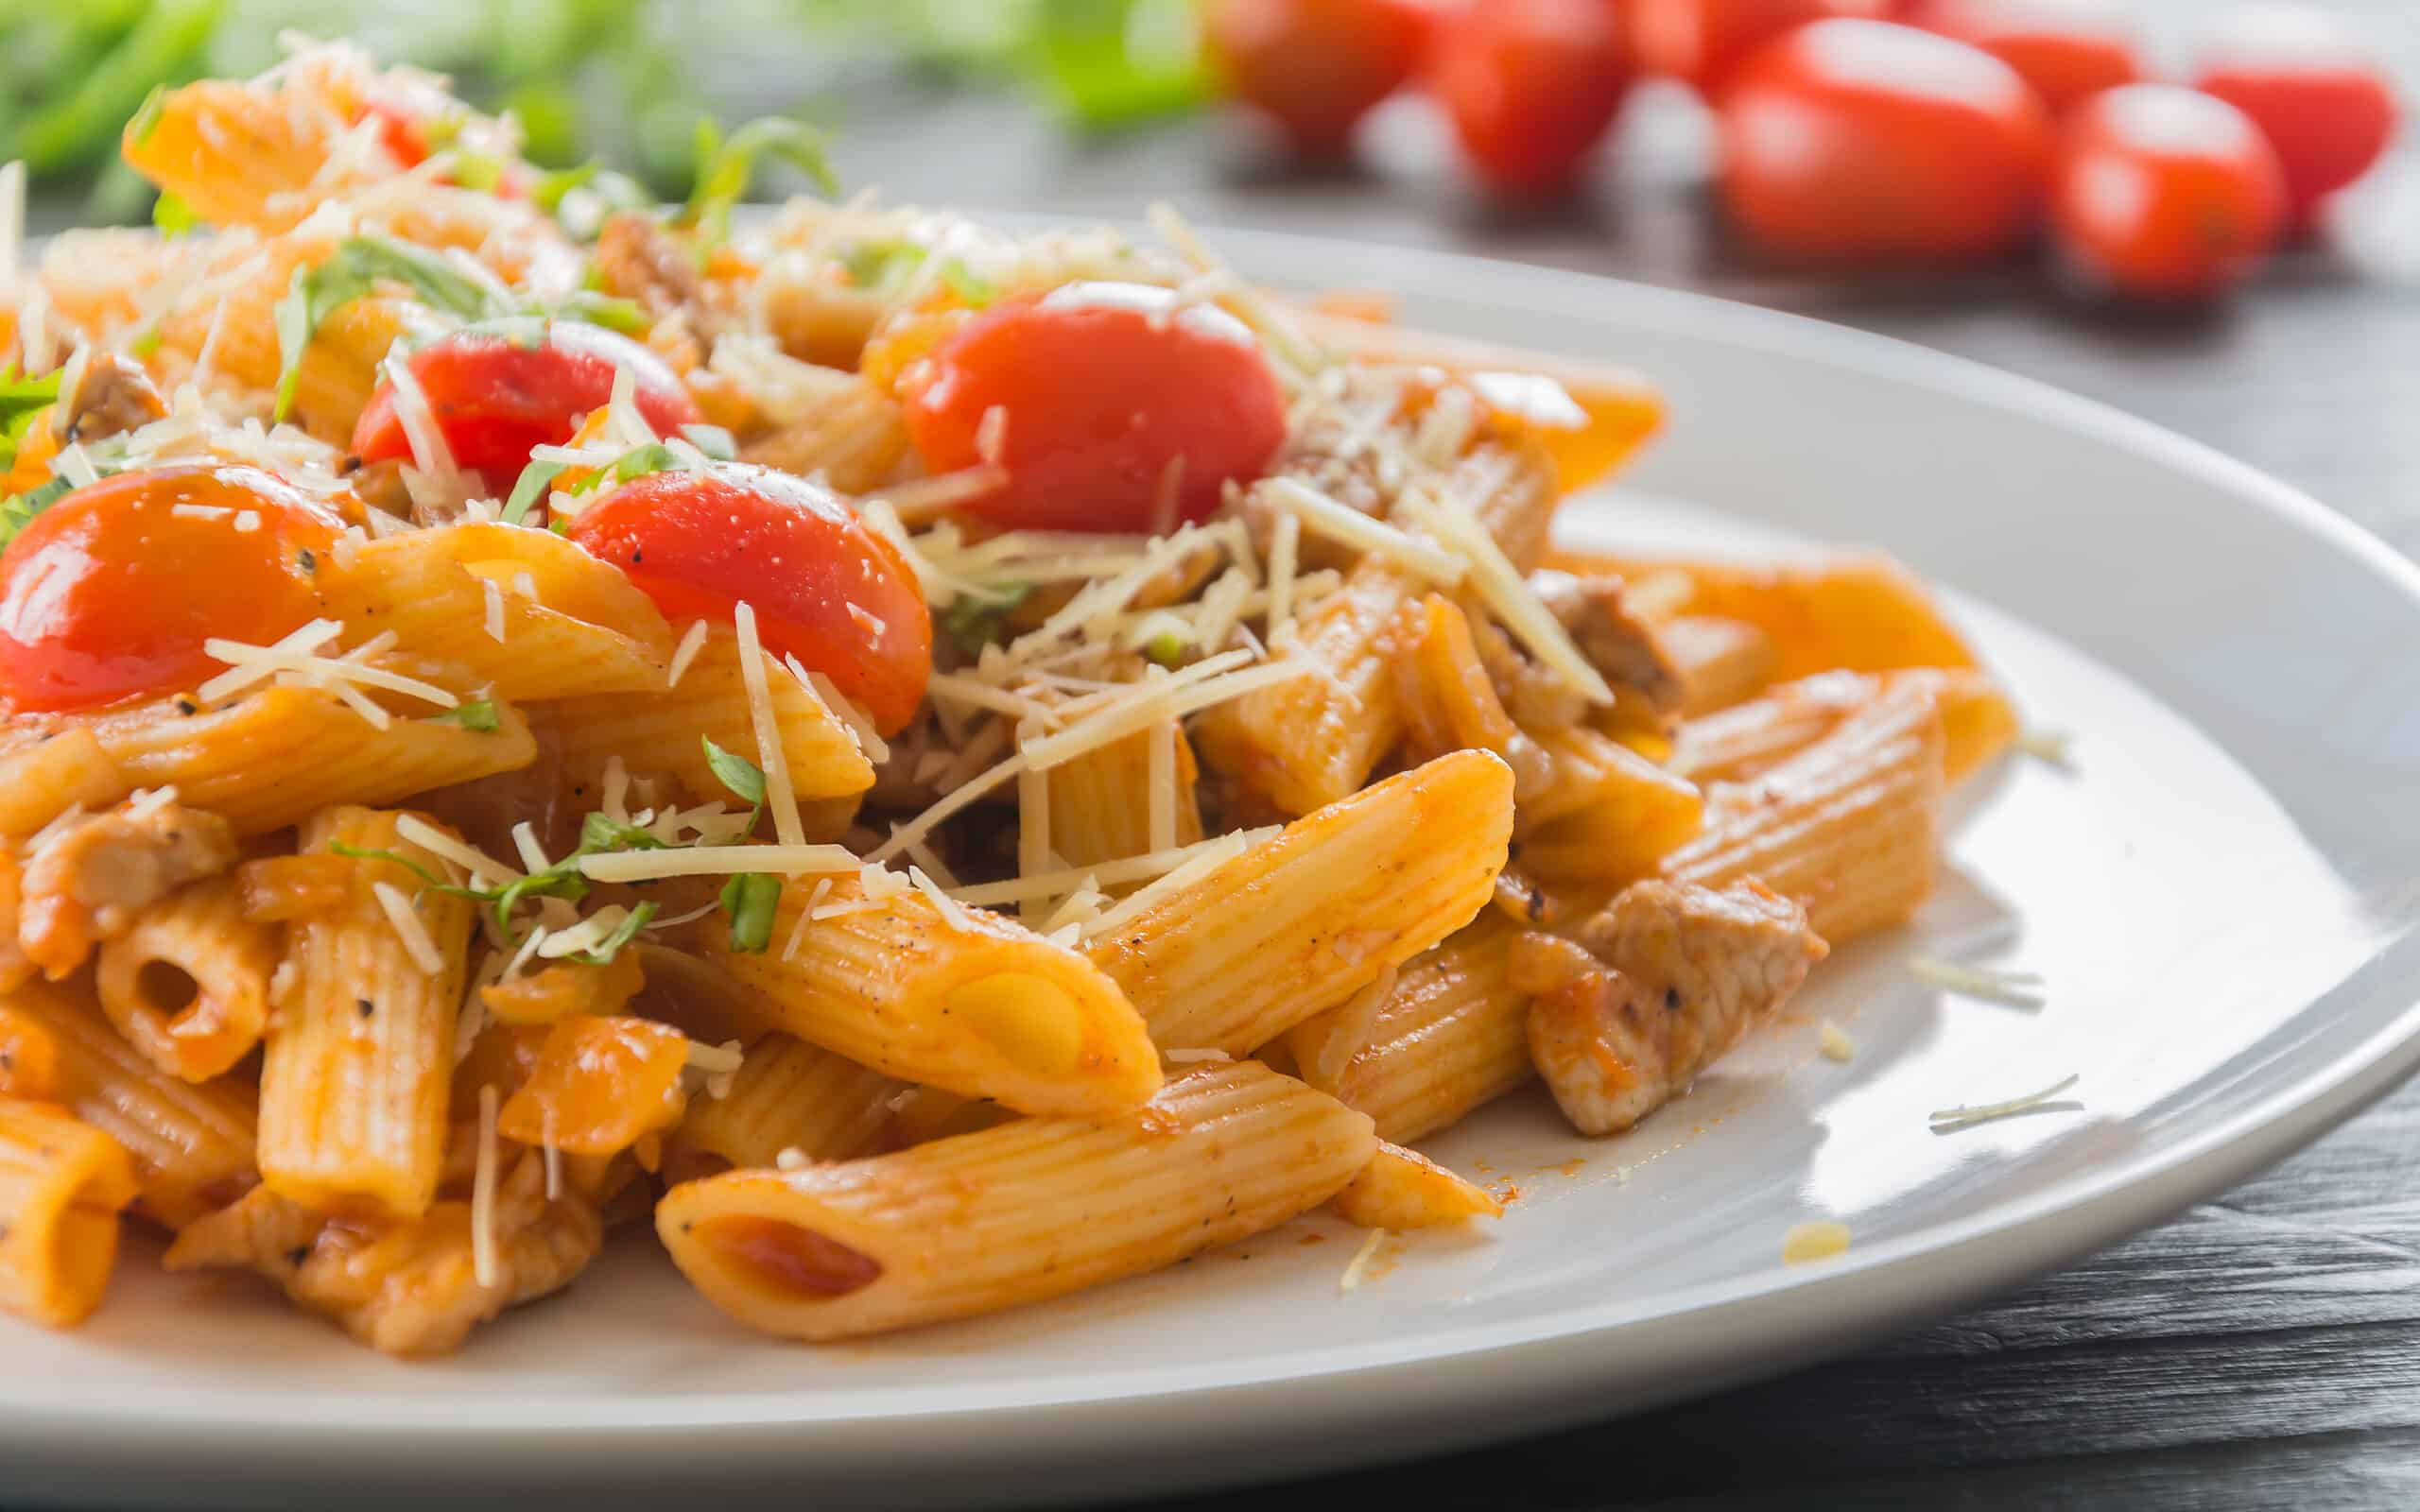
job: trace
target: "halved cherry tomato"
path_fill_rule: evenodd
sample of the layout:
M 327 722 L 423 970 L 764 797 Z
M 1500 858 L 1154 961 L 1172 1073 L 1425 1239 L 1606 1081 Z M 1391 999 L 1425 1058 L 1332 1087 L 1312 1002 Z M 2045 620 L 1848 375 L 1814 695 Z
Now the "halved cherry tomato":
M 2195 86 L 2234 105 L 2253 119 L 2277 152 L 2294 218 L 2303 219 L 2318 200 L 2361 177 L 2384 152 L 2396 126 L 2398 110 L 2392 85 L 2378 61 L 2335 18 L 2306 5 L 2265 5 L 2231 12 L 2215 29 Z
M 415 167 L 426 160 L 431 151 L 423 119 L 418 112 L 389 101 L 372 99 L 362 102 L 359 119 L 376 118 L 381 143 L 405 169 Z
M 911 570 L 892 546 L 835 494 L 808 480 L 768 469 L 726 463 L 711 472 L 665 472 L 643 476 L 613 490 L 572 519 L 569 539 L 619 568 L 677 625 L 699 617 L 729 624 L 739 601 L 751 604 L 764 646 L 824 675 L 869 713 L 886 735 L 905 727 L 915 712 L 930 672 L 932 623 Z
M 317 602 L 302 554 L 330 548 L 341 524 L 275 477 L 251 468 L 180 464 L 113 475 L 67 493 L 32 520 L 0 554 L 0 694 L 16 713 L 78 710 L 190 687 L 225 668 L 202 649 L 207 637 L 265 644 L 309 621 Z
M 1211 513 L 1229 481 L 1250 482 L 1263 472 L 1286 435 L 1286 403 L 1257 341 L 1240 322 L 1212 305 L 1181 306 L 1169 289 L 1100 282 L 1064 285 L 1037 300 L 1019 300 L 989 310 L 954 333 L 908 371 L 902 384 L 910 435 L 926 466 L 937 473 L 969 468 L 990 457 L 1006 471 L 1008 484 L 967 507 L 1010 526 L 1129 532 L 1150 529 L 1164 490 L 1174 482 L 1176 515 L 1191 522 Z
M 1570 187 L 1616 116 L 1634 75 L 1629 43 L 1617 11 L 1604 0 L 1493 0 L 1467 8 L 1446 21 L 1434 46 L 1428 86 L 1454 128 L 1465 159 L 1481 182 L 1497 193 L 1518 198 L 1547 197 Z
M 1630 38 L 1643 71 L 1684 79 L 1712 101 L 1722 93 L 1740 65 L 1765 44 L 1800 25 L 1834 17 L 1880 18 L 1893 14 L 1889 0 L 1627 0 Z
M 2031 84 L 2053 116 L 2061 116 L 2083 100 L 2102 90 L 2136 81 L 2144 77 L 2136 42 L 2122 13 L 2111 0 L 1944 0 L 1927 13 L 1924 25 L 1994 54 L 2014 68 Z
M 2053 140 L 2046 112 L 2024 79 L 2001 60 L 1967 44 L 1898 24 L 1833 19 L 1804 26 L 1773 42 L 1742 68 L 1721 105 L 1720 193 L 1734 220 L 1767 246 L 1795 256 L 1827 259 L 1985 257 L 2014 248 L 2031 231 L 2048 178 Z
M 2110 90 L 2086 102 L 2069 122 L 2055 187 L 2053 213 L 2060 252 L 2087 280 L 2125 295 L 2151 300 L 2195 300 L 2212 297 L 2250 277 L 2283 233 L 2289 209 L 2284 176 L 2272 147 L 2251 117 L 2223 100 L 2178 86 L 2145 83 Z
M 701 412 L 679 378 L 648 348 L 608 330 L 574 321 L 552 321 L 539 344 L 473 328 L 441 336 L 411 353 L 406 365 L 424 393 L 458 467 L 477 472 L 491 494 L 510 490 L 536 445 L 566 443 L 582 416 L 608 404 L 618 368 L 631 371 L 635 406 L 660 435 L 703 421 Z M 351 449 L 363 463 L 409 457 L 411 450 L 390 383 L 383 379 L 356 423 Z
M 1433 12 L 1419 0 L 1213 0 L 1202 20 L 1206 51 L 1236 99 L 1272 120 L 1297 152 L 1314 156 L 1339 155 L 1347 147 L 1354 129 L 1370 109 L 1400 88 L 1416 71 L 1427 41 Z

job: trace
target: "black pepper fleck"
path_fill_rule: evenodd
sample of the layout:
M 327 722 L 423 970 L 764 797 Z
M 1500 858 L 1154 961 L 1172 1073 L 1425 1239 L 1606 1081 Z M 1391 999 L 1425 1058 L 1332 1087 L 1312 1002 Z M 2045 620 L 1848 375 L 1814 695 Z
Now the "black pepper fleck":
M 359 1017 L 367 1019 L 374 1015 L 374 1005 L 372 1000 L 362 998 L 356 1000 L 356 1011 Z
M 1682 1000 L 1677 988 L 1668 987 L 1665 995 L 1665 1005 L 1668 1010 L 1676 1011 L 1682 1006 Z

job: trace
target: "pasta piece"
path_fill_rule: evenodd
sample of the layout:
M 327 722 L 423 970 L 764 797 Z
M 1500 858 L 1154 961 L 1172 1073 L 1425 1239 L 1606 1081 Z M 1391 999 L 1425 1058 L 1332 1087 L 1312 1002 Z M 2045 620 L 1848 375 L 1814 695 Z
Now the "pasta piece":
M 473 523 L 392 536 L 356 547 L 346 559 L 320 568 L 321 613 L 345 623 L 357 639 L 384 630 L 397 635 L 396 669 L 441 682 L 454 671 L 458 692 L 487 691 L 493 696 L 519 701 L 657 693 L 665 687 L 673 634 L 655 607 L 621 572 L 553 533 L 511 525 Z M 501 584 L 500 635 L 492 633 L 486 605 L 490 583 Z
M 442 329 L 431 311 L 415 301 L 372 295 L 339 305 L 322 319 L 295 366 L 290 418 L 311 436 L 332 446 L 349 449 L 353 434 L 380 380 L 379 365 L 400 341 L 423 339 Z
M 279 962 L 279 934 L 246 918 L 244 889 L 233 876 L 222 876 L 189 885 L 141 914 L 130 930 L 100 946 L 94 984 L 103 1009 L 126 1040 L 160 1068 L 189 1082 L 206 1081 L 230 1070 L 258 1044 L 267 1017 L 268 982 Z
M 723 1096 L 695 1099 L 675 1135 L 666 1168 L 696 1176 L 726 1168 L 773 1168 L 788 1151 L 810 1162 L 851 1160 L 877 1152 L 896 1116 L 890 1104 L 909 1091 L 908 1085 L 788 1035 L 775 1033 L 752 1045 Z
M 1366 1228 L 1401 1231 L 1502 1215 L 1502 1203 L 1483 1189 L 1413 1151 L 1381 1140 L 1370 1164 L 1330 1200 L 1339 1217 Z
M 1660 394 L 1642 374 L 1612 366 L 1316 313 L 1301 312 L 1305 333 L 1323 346 L 1367 359 L 1443 369 L 1468 379 L 1482 395 L 1505 409 L 1552 459 L 1557 492 L 1568 493 L 1603 480 L 1661 428 L 1665 409 Z M 1536 392 L 1542 379 L 1547 391 Z
M 552 1023 L 576 1015 L 608 1015 L 620 1012 L 646 986 L 639 952 L 626 948 L 602 967 L 576 961 L 562 961 L 534 972 L 482 986 L 477 992 L 488 1013 L 498 1022 L 518 1024 Z
M 1770 634 L 1743 621 L 1701 615 L 1685 615 L 1668 621 L 1659 627 L 1659 640 L 1682 682 L 1684 717 L 1703 716 L 1754 696 L 1774 682 L 1780 656 Z
M 1834 945 L 1906 919 L 1930 892 L 1937 865 L 1945 786 L 1945 743 L 1934 688 L 1923 681 L 1893 689 L 1825 737 L 1747 785 L 1717 788 L 1703 834 L 1664 860 L 1666 877 L 1712 888 L 1753 878 L 1805 905 L 1813 931 Z
M 202 710 L 190 699 L 155 700 L 82 719 L 127 777 L 145 787 L 175 786 L 182 802 L 221 816 L 242 836 L 296 825 L 329 803 L 388 804 L 428 790 L 527 766 L 535 759 L 536 744 L 525 717 L 508 703 L 495 703 L 496 726 L 488 731 L 424 718 L 396 718 L 386 730 L 376 730 L 333 695 L 309 687 L 266 687 L 247 693 L 219 708 Z
M 1775 651 L 1772 679 L 1786 682 L 1826 670 L 1884 671 L 1913 667 L 1969 668 L 1979 664 L 1963 639 L 1941 612 L 1926 587 L 1895 561 L 1879 555 L 1824 556 L 1766 565 L 1744 566 L 1710 561 L 1639 558 L 1587 552 L 1554 551 L 1548 564 L 1577 572 L 1610 572 L 1636 579 L 1679 573 L 1692 587 L 1678 612 L 1743 621 L 1766 633 Z
M 1945 778 L 1953 786 L 1986 765 L 2014 740 L 2020 724 L 2014 708 L 1987 673 L 1969 670 L 1939 672 L 1923 670 L 1879 675 L 1824 673 L 1770 690 L 1765 696 L 1684 725 L 1671 760 L 1672 768 L 1699 782 L 1747 781 L 1812 745 L 1887 690 L 1921 681 L 1937 692 L 1944 724 Z
M 1525 797 L 1521 808 L 1520 856 L 1523 868 L 1548 880 L 1616 883 L 1653 874 L 1662 858 L 1698 834 L 1704 804 L 1697 786 L 1645 759 L 1616 739 L 1582 726 L 1536 737 L 1547 759 L 1548 782 L 1540 791 Z
M 1189 744 L 1180 727 L 1170 731 L 1144 730 L 1054 766 L 1042 776 L 1048 782 L 1047 814 L 1050 846 L 1065 867 L 1081 868 L 1201 841 L 1203 831 L 1197 793 L 1198 767 Z M 1152 802 L 1151 743 L 1173 733 L 1173 836 L 1156 844 L 1151 833 Z
M 1485 751 L 1460 751 L 1395 776 L 1296 821 L 1282 833 L 1158 902 L 1090 945 L 1092 959 L 1126 991 L 1160 1045 L 1246 1054 L 1311 1016 L 1351 998 L 1385 972 L 1446 936 L 1484 908 L 1505 860 L 1512 823 L 1512 777 L 1506 764 Z
M 777 260 L 756 290 L 766 328 L 786 353 L 797 359 L 827 368 L 856 369 L 871 336 L 888 311 L 887 301 L 872 291 L 838 284 L 819 275 L 801 278 L 779 276 L 783 265 Z
M 260 1166 L 265 1184 L 293 1200 L 329 1211 L 351 1207 L 408 1218 L 426 1212 L 434 1199 L 445 1139 L 456 1017 L 462 1002 L 474 903 L 431 890 L 421 890 L 398 918 L 389 902 L 419 885 L 412 873 L 390 860 L 354 860 L 342 909 L 298 924 L 291 933 L 292 990 L 278 1002 L 280 1022 L 267 1038 L 261 1086 Z M 399 833 L 396 814 L 342 806 L 313 816 L 300 835 L 302 851 L 389 850 L 442 875 L 446 863 Z
M 126 1151 L 108 1136 L 53 1105 L 0 1097 L 0 1308 L 59 1329 L 80 1323 L 98 1305 L 111 1275 L 119 1233 L 119 1213 L 138 1194 L 133 1167 Z
M 1440 593 L 1429 593 L 1413 612 L 1420 631 L 1400 669 L 1409 685 L 1402 689 L 1409 723 L 1416 739 L 1431 752 L 1480 747 L 1503 755 L 1511 750 L 1517 731 L 1482 662 L 1463 609 Z
M 73 723 L 38 741 L 21 747 L 0 759 L 0 838 L 15 840 L 29 836 L 78 804 L 95 811 L 114 804 L 132 791 L 133 783 L 120 771 L 90 727 Z
M 992 913 L 950 904 L 946 914 L 931 895 L 903 886 L 884 897 L 869 897 L 862 880 L 837 880 L 823 905 L 843 911 L 804 927 L 794 953 L 782 945 L 758 954 L 735 953 L 717 936 L 707 958 L 762 995 L 786 1031 L 884 1073 L 1034 1113 L 1106 1113 L 1135 1107 L 1160 1086 L 1158 1058 L 1143 1021 L 1112 978 L 1085 958 Z M 793 884 L 783 888 L 770 939 L 786 943 L 810 904 L 811 889 Z
M 244 1078 L 222 1077 L 205 1084 L 188 1084 L 153 1065 L 114 1031 L 95 1004 L 72 991 L 28 983 L 0 1000 L 0 1028 L 15 1023 L 0 1040 L 26 1043 L 40 1035 L 51 1062 L 44 1096 L 68 1107 L 76 1116 L 112 1138 L 133 1159 L 142 1211 L 173 1229 L 233 1201 L 254 1183 L 255 1091 Z
M 159 96 L 147 115 L 128 125 L 121 146 L 127 163 L 164 191 L 178 197 L 205 223 L 276 231 L 295 223 L 319 201 L 320 194 L 305 195 L 324 167 L 332 143 L 331 125 L 342 126 L 323 90 L 296 83 L 320 97 L 317 111 L 247 82 L 211 78 L 183 86 Z
M 205 267 L 196 287 L 204 296 L 182 299 L 158 319 L 154 370 L 195 368 L 207 352 L 210 375 L 253 390 L 270 390 L 277 385 L 284 363 L 276 328 L 276 306 L 288 293 L 298 271 L 320 266 L 337 250 L 338 236 L 317 229 L 291 231 L 254 244 L 244 238 L 230 238 Z
M 1331 1060 L 1326 1040 L 1340 1027 L 1334 1012 L 1308 1021 L 1288 1034 L 1288 1044 L 1306 1081 L 1372 1117 L 1381 1139 L 1408 1144 L 1529 1081 L 1535 1074 L 1525 1036 L 1530 995 L 1512 985 L 1507 969 L 1507 947 L 1516 929 L 1492 912 L 1436 949 L 1406 966 L 1366 1036 L 1366 1042 L 1333 1077 L 1316 1069 Z
M 631 948 L 644 970 L 645 987 L 631 1005 L 631 1011 L 678 1026 L 691 1039 L 710 1044 L 736 1040 L 749 1047 L 780 1029 L 780 1010 L 760 990 L 738 980 L 720 964 L 641 937 Z M 787 936 L 776 931 L 772 948 L 779 953 L 786 943 Z
M 565 699 L 552 707 L 560 725 L 562 759 L 567 773 L 593 783 L 616 756 L 632 774 L 669 776 L 697 802 L 731 799 L 707 760 L 700 737 L 753 759 L 756 748 L 752 705 L 742 674 L 736 637 L 729 627 L 717 627 L 677 686 L 637 694 Z M 801 800 L 852 797 L 873 786 L 873 769 L 845 724 L 790 672 L 768 656 L 764 658 L 769 697 L 795 794 Z
M 1032 1118 L 868 1160 L 780 1172 L 736 1171 L 674 1188 L 657 1207 L 657 1229 L 683 1273 L 717 1305 L 750 1326 L 790 1339 L 835 1340 L 1001 1310 L 1165 1266 L 1187 1256 L 1274 1227 L 1324 1201 L 1367 1165 L 1376 1147 L 1368 1118 L 1251 1061 L 1206 1066 L 1173 1080 L 1144 1108 L 1100 1118 Z
M 743 460 L 804 475 L 821 472 L 834 490 L 852 494 L 870 493 L 897 475 L 910 452 L 902 404 L 876 383 L 855 377 L 793 418 L 776 417 L 770 432 L 750 438 L 741 448 Z

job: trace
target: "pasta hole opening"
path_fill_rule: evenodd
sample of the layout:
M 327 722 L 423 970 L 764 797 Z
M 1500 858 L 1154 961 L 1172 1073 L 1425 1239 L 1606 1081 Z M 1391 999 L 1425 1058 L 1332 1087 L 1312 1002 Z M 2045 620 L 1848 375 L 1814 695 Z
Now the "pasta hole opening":
M 825 1301 L 848 1296 L 878 1280 L 884 1270 L 879 1261 L 804 1226 L 775 1218 L 742 1213 L 708 1219 L 696 1225 L 695 1238 L 732 1278 L 772 1298 L 786 1301 Z
M 1079 1006 L 1069 993 L 1050 980 L 1029 972 L 1003 971 L 977 978 L 953 988 L 944 999 L 945 1009 L 1017 1070 L 1039 1076 L 1063 1077 L 1078 1069 L 1083 1047 L 1083 1033 Z
M 143 1005 L 164 1019 L 180 1014 L 193 1005 L 200 996 L 200 985 L 193 975 L 172 962 L 155 959 L 145 962 L 137 971 L 133 986 L 136 996 Z

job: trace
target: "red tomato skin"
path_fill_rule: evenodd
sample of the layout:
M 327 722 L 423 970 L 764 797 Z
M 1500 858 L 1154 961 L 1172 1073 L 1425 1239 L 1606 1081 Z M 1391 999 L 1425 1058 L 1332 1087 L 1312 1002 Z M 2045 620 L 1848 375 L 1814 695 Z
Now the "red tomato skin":
M 1295 152 L 1308 157 L 1342 156 L 1360 119 L 1414 76 L 1426 47 L 1434 17 L 1429 7 L 1415 0 L 1212 0 L 1203 18 L 1203 40 L 1214 67 L 1236 100 L 1273 123 Z
M 2300 6 L 2270 6 L 2241 10 L 2221 23 L 2215 53 L 2203 63 L 2194 86 L 2238 108 L 2259 127 L 2277 153 L 2294 220 L 2304 220 L 2320 200 L 2360 179 L 2385 153 L 2398 125 L 2399 108 L 2391 83 L 2379 63 L 2326 14 Z
M 608 404 L 618 366 L 632 370 L 635 406 L 661 436 L 703 420 L 698 405 L 671 369 L 648 349 L 614 332 L 574 321 L 554 321 L 544 343 L 527 346 L 502 335 L 467 330 L 440 337 L 418 350 L 407 359 L 458 467 L 478 473 L 490 493 L 508 492 L 537 445 L 566 443 L 583 415 Z M 364 463 L 411 455 L 390 384 L 382 380 L 355 425 L 351 451 Z
M 416 167 L 429 156 L 430 150 L 424 128 L 418 113 L 394 103 L 373 99 L 364 101 L 360 109 L 361 118 L 376 117 L 381 143 L 405 169 Z
M 2283 235 L 2290 213 L 2284 177 L 2273 151 L 2255 123 L 2237 108 L 2210 95 L 2170 85 L 2138 83 L 2104 93 L 2083 105 L 2067 125 L 2054 188 L 2053 222 L 2062 259 L 2089 284 L 2151 302 L 2210 300 L 2250 278 Z
M 1898 8 L 1889 0 L 1628 0 L 1629 35 L 1643 71 L 1686 81 L 1709 100 L 1718 100 L 1742 64 L 1768 43 L 1801 25 L 1830 18 L 1890 19 Z
M 1452 125 L 1465 163 L 1489 191 L 1510 198 L 1545 198 L 1568 191 L 1616 115 L 1635 74 L 1629 41 L 1617 10 L 1601 0 L 1493 0 L 1450 16 L 1439 32 L 1428 68 L 1429 88 Z
M 736 602 L 748 601 L 756 614 L 760 641 L 773 655 L 794 654 L 806 668 L 825 674 L 889 735 L 905 727 L 916 712 L 931 669 L 931 620 L 911 570 L 893 547 L 834 494 L 802 478 L 767 469 L 726 464 L 712 473 L 660 472 L 621 486 L 573 518 L 568 539 L 623 571 L 677 627 L 699 618 L 730 625 Z
M 1741 70 L 1720 107 L 1718 191 L 1733 221 L 1770 249 L 1802 259 L 1840 262 L 1984 259 L 2022 245 L 2037 222 L 2054 142 L 2047 113 L 2025 81 L 2002 60 L 1962 43 L 1898 24 L 1834 19 L 1806 26 L 1772 43 Z
M 2032 86 L 2053 117 L 2064 117 L 2073 107 L 2103 90 L 2140 80 L 2145 75 L 2135 41 L 2118 8 L 2104 0 L 1946 0 L 1927 12 L 1927 26 L 1979 47 L 2008 63 Z
M 274 641 L 311 619 L 318 601 L 301 554 L 330 549 L 341 524 L 274 477 L 251 468 L 180 464 L 112 475 L 66 494 L 31 521 L 0 555 L 0 690 L 11 713 L 76 711 L 189 688 L 226 669 L 201 648 L 206 638 L 220 637 L 257 644 Z M 254 531 L 238 530 L 236 515 L 249 509 L 261 518 Z M 212 511 L 180 517 L 179 504 Z
M 966 506 L 972 511 L 1011 527 L 1123 532 L 1149 531 L 1172 457 L 1184 458 L 1174 511 L 1184 521 L 1200 521 L 1217 508 L 1227 482 L 1249 483 L 1261 475 L 1286 437 L 1286 403 L 1276 378 L 1250 335 L 1222 312 L 1202 308 L 1170 319 L 1148 310 L 1169 300 L 1166 291 L 1115 284 L 1068 286 L 1038 301 L 1016 300 L 985 312 L 954 334 L 908 373 L 901 386 L 911 439 L 926 466 L 938 474 L 982 462 L 984 417 L 995 407 L 1003 413 L 997 459 L 1010 477 L 1007 486 Z

